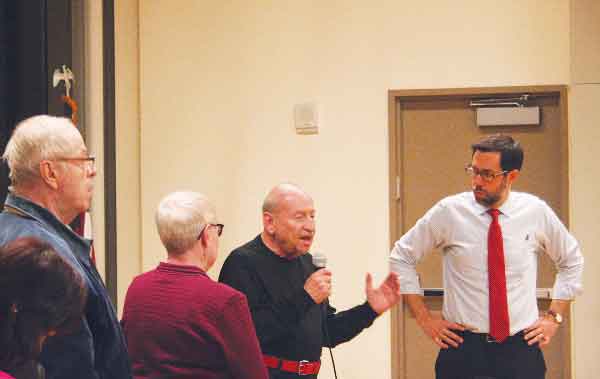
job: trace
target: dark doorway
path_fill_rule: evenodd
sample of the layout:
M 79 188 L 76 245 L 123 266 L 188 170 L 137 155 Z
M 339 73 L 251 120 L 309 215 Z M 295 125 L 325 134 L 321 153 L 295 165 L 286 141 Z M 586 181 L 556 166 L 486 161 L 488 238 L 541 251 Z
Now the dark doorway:
M 19 1 L 0 1 L 0 148 L 3 152 L 16 123 L 30 116 L 38 114 L 48 114 L 60 116 L 70 116 L 70 108 L 62 102 L 61 97 L 64 93 L 64 86 L 53 87 L 52 77 L 54 70 L 63 66 L 72 67 L 72 42 L 71 0 L 19 0 Z M 4 203 L 9 183 L 8 178 L 8 171 L 3 161 L 0 173 L 0 204 Z

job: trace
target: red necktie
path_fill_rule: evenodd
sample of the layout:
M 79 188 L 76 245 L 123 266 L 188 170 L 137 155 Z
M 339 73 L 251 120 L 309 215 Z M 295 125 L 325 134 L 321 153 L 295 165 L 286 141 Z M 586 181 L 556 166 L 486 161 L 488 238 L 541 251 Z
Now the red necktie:
M 489 291 L 489 303 L 490 335 L 498 342 L 503 342 L 509 335 L 509 321 L 507 299 L 505 267 L 502 232 L 498 221 L 499 209 L 489 209 L 488 212 L 492 217 L 492 221 L 489 228 L 488 237 L 488 269 Z

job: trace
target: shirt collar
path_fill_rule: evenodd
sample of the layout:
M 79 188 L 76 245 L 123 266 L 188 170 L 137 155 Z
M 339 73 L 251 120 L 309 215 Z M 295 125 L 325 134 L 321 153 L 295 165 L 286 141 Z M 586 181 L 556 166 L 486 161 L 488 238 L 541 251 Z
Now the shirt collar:
M 255 240 L 259 247 L 259 251 L 264 251 L 265 255 L 269 256 L 271 259 L 275 259 L 280 261 L 283 262 L 292 262 L 303 256 L 304 254 L 290 259 L 290 258 L 283 257 L 279 255 L 269 248 L 264 242 L 260 233 L 256 238 Z
M 512 191 L 510 191 L 506 200 L 498 209 L 503 216 L 509 217 L 513 214 L 515 209 L 513 200 Z M 490 208 L 479 203 L 475 200 L 475 196 L 471 193 L 472 199 L 476 210 L 479 215 L 483 215 L 487 213 Z
M 157 270 L 165 272 L 178 272 L 182 273 L 200 275 L 207 276 L 206 272 L 196 266 L 175 264 L 166 262 L 160 262 Z
M 508 196 L 506 200 L 502 205 L 502 206 L 498 208 L 501 213 L 505 216 L 510 217 L 513 213 L 514 215 L 515 208 L 513 198 L 514 200 L 514 196 L 512 196 L 512 192 L 509 191 L 509 192 Z
M 47 209 L 27 199 L 9 192 L 5 201 L 5 206 L 11 207 L 16 209 L 21 213 L 28 217 L 48 226 L 61 233 L 68 235 L 72 238 L 84 243 L 89 249 L 91 241 L 80 236 L 71 229 L 70 226 L 66 225 L 61 221 L 51 212 Z

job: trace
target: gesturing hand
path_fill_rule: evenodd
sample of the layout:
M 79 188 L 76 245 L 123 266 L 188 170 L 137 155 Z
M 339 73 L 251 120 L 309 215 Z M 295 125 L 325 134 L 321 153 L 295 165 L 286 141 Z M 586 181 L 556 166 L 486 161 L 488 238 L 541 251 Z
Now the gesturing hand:
M 400 284 L 398 276 L 394 273 L 390 273 L 382 284 L 377 288 L 373 288 L 373 282 L 371 274 L 367 272 L 366 281 L 366 292 L 367 300 L 372 309 L 378 314 L 381 314 L 396 304 L 399 300 L 401 296 L 400 289 Z
M 309 276 L 305 283 L 304 287 L 305 291 L 309 294 L 315 303 L 319 304 L 323 302 L 326 298 L 330 296 L 331 292 L 331 281 L 332 275 L 330 271 L 324 268 L 323 268 L 316 271 Z

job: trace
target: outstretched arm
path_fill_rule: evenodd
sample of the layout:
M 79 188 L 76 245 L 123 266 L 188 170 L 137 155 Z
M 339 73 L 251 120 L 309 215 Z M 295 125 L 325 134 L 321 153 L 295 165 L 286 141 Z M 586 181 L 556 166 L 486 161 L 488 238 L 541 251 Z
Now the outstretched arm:
M 335 309 L 328 306 L 328 310 L 324 342 L 325 346 L 333 347 L 341 343 L 349 341 L 366 328 L 370 326 L 378 315 L 384 312 L 398 302 L 400 298 L 400 290 L 399 281 L 397 275 L 392 273 L 386 279 L 379 287 L 373 289 L 372 279 L 371 275 L 367 273 L 366 282 L 367 301 L 362 304 L 342 312 L 335 313 Z

